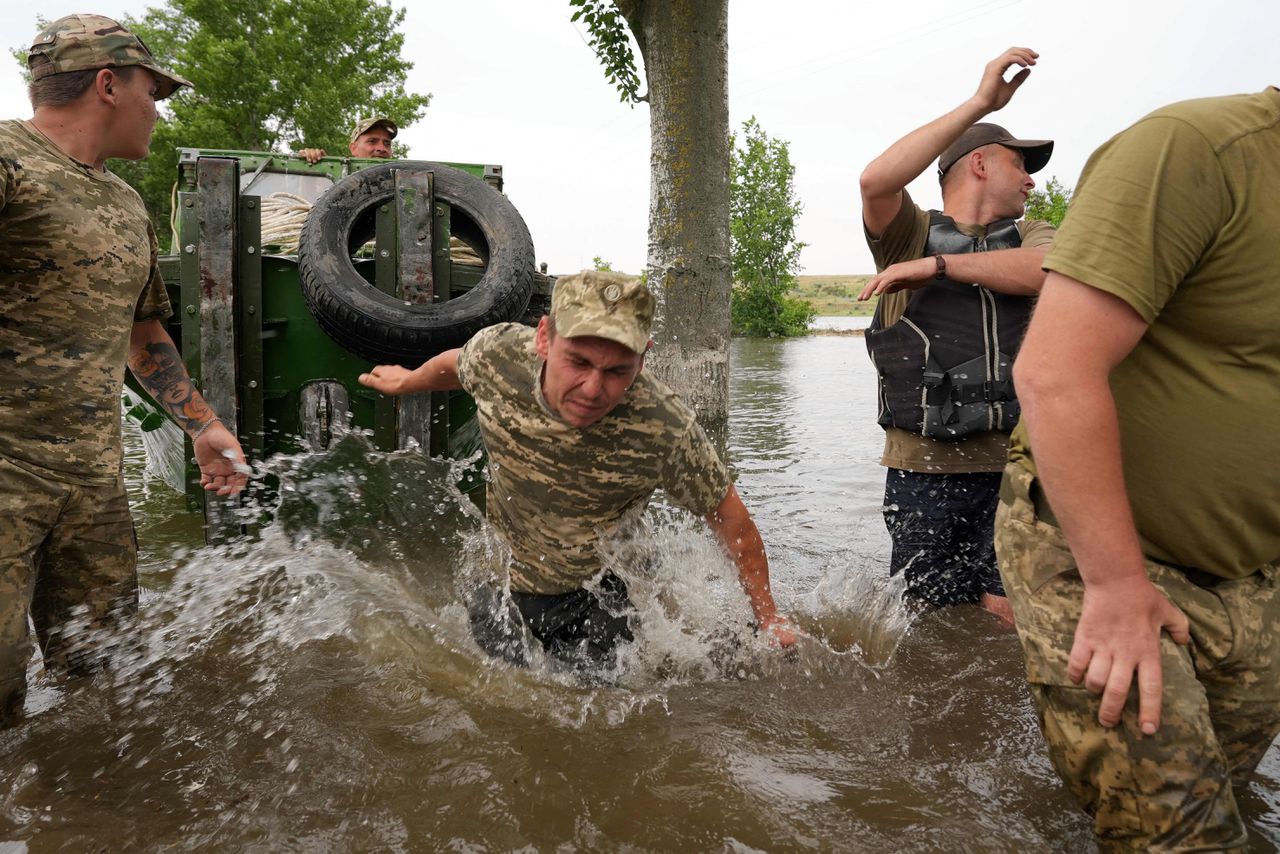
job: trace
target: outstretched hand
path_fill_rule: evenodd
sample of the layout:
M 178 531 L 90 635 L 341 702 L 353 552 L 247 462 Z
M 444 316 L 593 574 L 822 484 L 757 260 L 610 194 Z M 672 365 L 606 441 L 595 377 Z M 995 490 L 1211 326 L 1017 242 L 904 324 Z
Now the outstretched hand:
M 387 395 L 397 395 L 405 392 L 407 383 L 413 372 L 399 365 L 380 365 L 371 369 L 369 373 L 359 375 L 358 380 L 361 384 Z
M 858 301 L 865 301 L 873 297 L 908 289 L 914 289 L 924 286 L 936 275 L 937 263 L 932 256 L 891 265 L 870 279 L 858 297 Z
M 983 105 L 987 113 L 1001 110 L 1010 100 L 1015 92 L 1029 76 L 1031 67 L 1036 64 L 1039 54 L 1029 48 L 1015 47 L 1008 50 L 985 66 L 983 76 L 975 96 Z M 1021 70 L 1006 82 L 1003 76 L 1014 65 L 1023 66 Z
M 1145 577 L 1100 588 L 1086 584 L 1082 610 L 1068 662 L 1067 675 L 1076 684 L 1082 683 L 1092 693 L 1102 695 L 1098 718 L 1102 726 L 1111 727 L 1118 724 L 1136 671 L 1139 699 L 1139 721 L 1142 732 L 1149 735 L 1155 733 L 1160 723 L 1163 683 L 1160 642 L 1162 630 L 1167 630 L 1174 642 L 1186 645 L 1190 640 L 1188 619 L 1168 598 Z
M 201 473 L 201 486 L 208 491 L 214 491 L 219 497 L 239 493 L 246 485 L 248 468 L 241 446 L 235 436 L 220 422 L 215 422 L 203 431 L 193 444 L 196 461 Z

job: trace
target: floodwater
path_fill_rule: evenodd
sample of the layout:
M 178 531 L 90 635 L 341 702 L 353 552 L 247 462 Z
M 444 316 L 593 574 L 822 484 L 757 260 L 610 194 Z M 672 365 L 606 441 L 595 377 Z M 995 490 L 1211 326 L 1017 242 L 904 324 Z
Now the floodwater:
M 1091 832 L 1048 766 L 1023 682 L 1016 637 L 973 607 L 918 614 L 902 606 L 885 573 L 888 544 L 880 518 L 879 431 L 872 422 L 873 381 L 860 337 L 814 337 L 795 341 L 734 341 L 732 452 L 741 490 L 768 543 L 779 604 L 811 635 L 793 655 L 767 649 L 750 633 L 746 600 L 707 535 L 665 511 L 653 514 L 653 536 L 615 546 L 615 559 L 641 611 L 641 627 L 617 677 L 586 682 L 541 662 L 526 670 L 487 660 L 470 639 L 462 598 L 501 555 L 438 465 L 411 453 L 384 457 L 353 436 L 327 457 L 286 459 L 272 466 L 285 488 L 276 521 L 254 543 L 207 548 L 180 498 L 144 475 L 135 436 L 128 462 L 142 549 L 143 606 L 109 673 L 62 685 L 37 672 L 24 726 L 0 734 L 0 851 L 612 851 L 1088 851 Z M 1280 750 L 1273 747 L 1242 799 L 1257 851 L 1280 848 Z

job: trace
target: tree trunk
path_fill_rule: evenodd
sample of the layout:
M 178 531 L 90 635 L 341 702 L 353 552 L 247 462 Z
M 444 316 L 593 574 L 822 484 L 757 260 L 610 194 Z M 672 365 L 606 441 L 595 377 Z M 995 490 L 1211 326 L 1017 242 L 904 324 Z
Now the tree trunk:
M 728 417 L 728 358 L 731 274 L 730 255 L 728 74 L 727 61 L 727 0 L 623 0 L 617 3 L 638 43 L 644 63 L 651 115 L 651 198 L 647 276 L 659 302 L 654 337 L 656 345 L 648 364 L 696 410 L 700 422 L 714 435 L 722 434 Z

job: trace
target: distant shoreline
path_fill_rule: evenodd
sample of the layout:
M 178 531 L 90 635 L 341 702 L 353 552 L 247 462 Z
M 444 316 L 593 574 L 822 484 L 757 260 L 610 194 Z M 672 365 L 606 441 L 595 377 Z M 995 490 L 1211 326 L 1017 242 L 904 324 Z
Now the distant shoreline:
M 876 299 L 860 302 L 856 299 L 872 275 L 802 275 L 797 277 L 796 286 L 791 292 L 790 296 L 808 301 L 813 307 L 817 315 L 835 317 L 870 316 L 874 313 Z

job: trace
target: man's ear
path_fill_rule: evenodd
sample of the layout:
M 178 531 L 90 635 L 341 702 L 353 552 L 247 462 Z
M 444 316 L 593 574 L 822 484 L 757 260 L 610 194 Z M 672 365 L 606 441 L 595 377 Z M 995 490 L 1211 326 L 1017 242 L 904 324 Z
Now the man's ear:
M 535 348 L 540 358 L 545 361 L 548 359 L 551 334 L 550 329 L 550 320 L 549 315 L 543 315 L 539 320 L 535 333 Z
M 116 89 L 122 82 L 120 77 L 110 68 L 104 68 L 99 70 L 94 80 L 94 91 L 98 100 L 109 104 L 114 105 L 116 97 Z
M 986 153 L 980 149 L 975 149 L 969 156 L 969 163 L 972 173 L 979 177 L 985 178 L 988 166 L 987 162 Z

